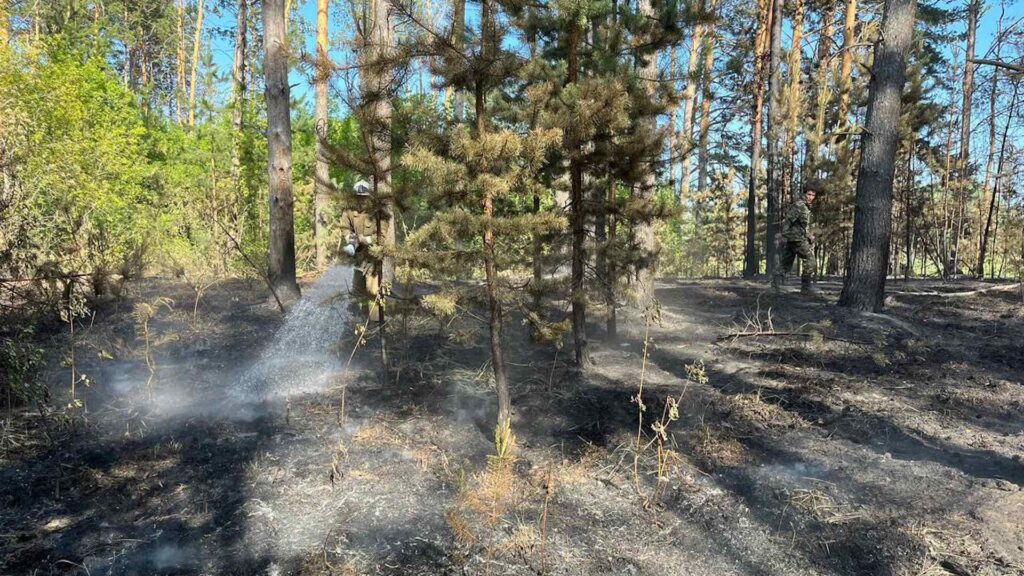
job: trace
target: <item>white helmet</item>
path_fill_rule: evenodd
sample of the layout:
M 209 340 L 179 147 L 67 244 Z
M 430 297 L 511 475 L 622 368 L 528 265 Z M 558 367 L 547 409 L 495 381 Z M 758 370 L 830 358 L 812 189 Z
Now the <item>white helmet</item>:
M 356 196 L 369 196 L 371 191 L 371 185 L 364 180 L 360 180 L 354 184 L 353 189 Z

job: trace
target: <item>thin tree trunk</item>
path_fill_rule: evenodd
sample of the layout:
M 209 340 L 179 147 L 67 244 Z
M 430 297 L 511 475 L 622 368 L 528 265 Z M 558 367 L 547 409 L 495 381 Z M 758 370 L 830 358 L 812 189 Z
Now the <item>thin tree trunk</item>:
M 328 263 L 327 242 L 327 209 L 330 186 L 330 178 L 325 146 L 329 131 L 328 92 L 329 70 L 328 45 L 329 31 L 328 0 L 317 0 L 316 41 L 317 56 L 314 81 L 315 93 L 315 116 L 316 138 L 314 185 L 314 240 L 316 255 L 316 267 L 321 270 L 325 269 Z
M 828 83 L 828 73 L 830 68 L 831 56 L 830 48 L 832 44 L 835 19 L 838 5 L 833 2 L 824 9 L 822 26 L 817 49 L 817 65 L 815 81 L 816 94 L 815 103 L 815 122 L 813 132 L 807 136 L 808 150 L 808 164 L 816 170 L 824 138 L 826 109 L 828 104 L 830 93 Z
M 866 122 L 856 188 L 856 207 L 849 269 L 840 299 L 840 305 L 856 309 L 877 311 L 883 308 L 892 211 L 892 195 L 902 94 L 906 78 L 906 56 L 911 50 L 917 0 L 885 0 L 880 42 L 876 42 L 869 92 Z
M 763 113 L 765 89 L 765 73 L 767 62 L 766 54 L 772 21 L 772 0 L 759 0 L 759 12 L 758 27 L 755 39 L 754 62 L 754 106 L 751 125 L 751 155 L 746 211 L 746 230 L 743 277 L 749 279 L 755 277 L 759 271 L 759 260 L 756 248 L 756 221 L 757 187 L 761 164 Z
M 570 127 L 566 133 L 564 146 L 569 162 L 571 201 L 572 256 L 571 265 L 571 291 L 572 325 L 574 344 L 574 360 L 577 366 L 584 367 L 588 362 L 586 323 L 586 297 L 584 283 L 585 266 L 587 258 L 584 247 L 586 236 L 585 223 L 586 216 L 584 207 L 582 173 L 579 156 L 580 146 L 574 129 Z M 579 66 L 579 47 L 581 31 L 575 18 L 571 18 L 569 24 L 571 28 L 568 35 L 567 87 L 573 86 L 578 82 Z
M 241 162 L 244 125 L 244 117 L 246 86 L 246 68 L 248 28 L 248 0 L 238 0 L 234 59 L 232 71 L 233 90 L 232 99 L 232 153 L 230 178 L 234 198 L 230 212 L 233 220 L 231 224 L 235 232 L 235 238 L 241 241 L 244 237 L 244 204 L 246 196 L 241 177 Z M 231 250 L 231 240 L 227 239 L 226 252 Z
M 678 140 L 680 144 L 681 166 L 680 199 L 685 202 L 689 198 L 690 186 L 690 153 L 693 147 L 693 136 L 694 114 L 696 103 L 697 72 L 698 68 L 697 61 L 705 27 L 701 24 L 695 26 L 687 61 L 686 66 L 686 86 L 684 92 L 684 104 L 682 124 Z M 705 4 L 702 1 L 701 7 L 702 11 Z
M 781 65 L 782 8 L 783 0 L 773 0 L 770 48 L 769 103 L 768 126 L 768 179 L 766 240 L 767 252 L 767 272 L 770 277 L 778 267 L 779 250 L 778 237 L 781 220 L 780 194 L 781 188 L 781 148 L 780 144 L 782 123 L 781 96 L 781 86 L 782 80 Z
M 1002 136 L 996 174 L 986 222 L 980 246 L 977 273 L 979 278 L 983 276 L 990 231 L 992 226 L 993 214 L 996 209 L 997 198 L 1000 192 L 1006 154 L 1009 128 L 1014 117 L 1018 94 L 1019 81 L 1015 81 L 1007 115 L 1007 119 Z
M 845 8 L 843 41 L 839 79 L 839 96 L 837 114 L 838 127 L 843 128 L 849 123 L 848 119 L 850 107 L 850 96 L 852 81 L 853 47 L 854 47 L 857 21 L 857 0 L 847 0 Z M 843 141 L 848 142 L 849 138 Z
M 175 99 L 176 103 L 175 112 L 175 119 L 178 124 L 182 124 L 186 118 L 183 114 L 185 89 L 187 89 L 185 72 L 186 66 L 186 58 L 185 39 L 184 22 L 185 0 L 178 0 L 177 27 L 176 58 L 176 84 Z
M 789 168 L 789 176 L 784 179 L 785 186 L 783 198 L 788 202 L 792 196 L 792 187 L 795 174 L 796 139 L 798 130 L 798 123 L 803 107 L 803 98 L 800 90 L 801 80 L 802 41 L 804 18 L 804 0 L 795 0 L 795 9 L 792 27 L 792 39 L 787 66 L 789 77 L 786 126 L 786 132 L 783 156 Z
M 992 184 L 992 173 L 995 156 L 997 131 L 997 120 L 996 107 L 998 96 L 1000 69 L 995 67 L 992 71 L 992 78 L 989 102 L 989 119 L 988 150 L 982 192 L 979 205 L 979 215 L 978 230 L 982 229 L 982 220 L 985 216 L 985 199 L 991 191 L 992 198 L 986 223 L 984 225 L 984 231 L 980 239 L 977 275 L 980 279 L 984 277 L 984 256 L 989 234 L 989 225 L 992 219 L 992 211 L 996 204 L 996 193 Z M 1005 2 L 1001 2 L 1001 9 L 997 27 L 995 53 L 996 60 L 1001 60 L 1003 19 L 1005 15 Z
M 464 45 L 466 10 L 466 0 L 454 0 L 453 5 L 453 21 L 452 44 L 455 49 L 461 51 Z M 454 93 L 453 116 L 455 123 L 463 123 L 465 114 L 465 95 L 460 91 Z
M 942 184 L 942 235 L 937 249 L 942 259 L 941 275 L 943 279 L 949 278 L 953 271 L 951 267 L 950 238 L 955 219 L 950 212 L 949 203 L 950 184 L 952 180 L 952 157 L 953 123 L 951 116 L 947 125 L 947 133 Z
M 909 280 L 912 274 L 913 261 L 912 246 L 913 241 L 912 230 L 912 207 L 911 205 L 914 185 L 913 166 L 913 146 L 909 146 L 907 154 L 907 176 L 904 187 L 904 200 L 906 267 L 904 276 L 905 280 Z
M 202 37 L 202 30 L 204 15 L 204 8 L 205 0 L 199 0 L 197 12 L 196 29 L 195 27 L 192 59 L 191 66 L 191 77 L 189 93 L 189 110 L 188 125 L 191 127 L 195 125 L 195 101 L 197 77 Z
M 363 27 L 362 46 L 360 50 L 360 73 L 362 92 L 360 115 L 364 144 L 371 162 L 376 218 L 379 222 L 380 228 L 379 241 L 385 251 L 381 261 L 380 280 L 382 289 L 393 284 L 395 268 L 392 254 L 395 243 L 394 201 L 392 195 L 391 138 L 393 68 L 390 63 L 394 50 L 394 23 L 389 2 L 377 1 L 371 3 Z
M 288 56 L 285 43 L 284 8 L 283 0 L 264 0 L 263 7 L 267 120 L 270 215 L 269 260 L 269 276 L 272 286 L 287 297 L 298 297 L 299 291 L 296 276 L 292 179 L 292 138 L 290 116 L 290 88 L 288 80 Z
M 704 38 L 703 46 L 704 66 L 701 78 L 701 85 L 702 89 L 698 144 L 698 189 L 701 203 L 703 202 L 708 183 L 709 143 L 711 104 L 713 98 L 712 83 L 712 78 L 714 62 L 715 38 L 715 25 L 708 25 Z M 712 17 L 716 11 L 717 0 L 711 0 Z
M 671 188 L 674 195 L 677 193 L 675 171 L 678 155 L 681 151 L 680 132 L 678 128 L 678 104 L 674 101 L 669 107 L 667 116 L 669 129 L 667 157 Z M 673 91 L 676 87 L 679 71 L 678 52 L 676 47 L 670 48 L 670 56 L 669 75 L 672 80 Z M 594 44 L 595 37 L 592 37 L 589 43 Z
M 961 255 L 960 244 L 963 236 L 966 231 L 967 209 L 967 197 L 969 193 L 969 184 L 972 178 L 970 167 L 970 150 L 974 80 L 974 74 L 976 66 L 972 61 L 974 57 L 977 32 L 977 23 L 980 11 L 980 0 L 970 0 L 968 7 L 967 35 L 962 93 L 960 148 L 958 158 L 956 189 L 958 219 L 955 243 L 954 257 L 959 261 Z M 959 263 L 954 269 L 959 270 Z
M 604 290 L 605 302 L 607 308 L 606 327 L 606 337 L 611 342 L 615 342 L 617 338 L 617 314 L 615 288 L 617 283 L 617 273 L 614 258 L 606 258 Z M 607 217 L 607 246 L 614 246 L 617 238 L 617 215 L 615 210 L 617 191 L 617 184 L 613 174 L 609 171 L 608 177 L 607 204 L 609 211 Z
M 498 429 L 510 426 L 511 416 L 511 402 L 507 374 L 507 367 L 504 360 L 502 344 L 503 322 L 502 306 L 497 293 L 499 279 L 496 268 L 494 231 L 491 222 L 493 215 L 493 191 L 485 186 L 483 211 L 485 219 L 483 235 L 483 253 L 485 268 L 486 289 L 489 307 L 489 340 L 492 364 L 498 398 Z M 493 37 L 494 27 L 491 0 L 481 0 L 481 15 L 480 19 L 482 52 L 485 61 L 489 60 L 490 48 L 495 41 Z M 486 135 L 485 80 L 478 79 L 475 88 L 475 109 L 477 138 L 481 139 Z
M 979 204 L 978 225 L 979 231 L 983 226 L 982 222 L 985 218 L 985 201 L 992 192 L 992 171 L 994 166 L 997 138 L 997 121 L 996 104 L 998 96 L 998 86 L 999 70 L 994 68 L 989 103 L 989 121 L 988 148 L 982 191 Z M 979 246 L 985 243 L 986 239 L 982 234 Z M 979 269 L 976 274 L 983 278 L 983 271 Z M 979 258 L 979 266 L 983 259 Z

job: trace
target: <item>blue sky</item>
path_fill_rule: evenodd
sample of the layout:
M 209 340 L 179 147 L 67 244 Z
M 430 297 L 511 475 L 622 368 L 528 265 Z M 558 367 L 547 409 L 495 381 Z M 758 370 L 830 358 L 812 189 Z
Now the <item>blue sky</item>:
M 218 14 L 211 9 L 207 15 L 207 26 L 205 32 L 214 62 L 222 74 L 230 70 L 233 56 L 233 37 L 229 34 L 216 34 L 215 31 L 231 31 L 235 24 L 235 12 L 229 8 Z M 293 0 L 293 11 L 291 17 L 291 26 L 294 31 L 295 26 L 305 27 L 302 35 L 305 51 L 309 53 L 315 52 L 315 37 L 314 28 L 316 13 L 316 0 Z M 347 0 L 331 0 L 331 19 L 332 57 L 337 62 L 344 62 L 347 58 L 340 39 L 352 37 L 351 31 L 343 29 L 347 15 Z M 983 57 L 989 49 L 996 33 L 999 13 L 999 1 L 985 0 L 985 8 L 979 26 L 976 54 Z M 296 69 L 291 76 L 294 98 L 304 99 L 308 106 L 312 107 L 312 89 L 306 76 Z M 1007 0 L 1005 21 L 1008 25 L 1024 16 L 1024 0 Z M 947 9 L 966 6 L 967 0 L 941 0 L 935 4 Z M 958 59 L 963 59 L 963 42 L 956 44 L 951 43 L 946 49 L 947 56 L 952 56 L 957 49 Z M 446 8 L 448 0 L 432 0 L 435 11 Z M 219 88 L 223 93 L 213 96 L 216 101 L 226 97 L 229 87 L 226 83 Z M 805 57 L 809 57 L 813 45 L 804 44 Z M 790 31 L 786 30 L 783 42 L 788 45 Z M 956 26 L 957 31 L 963 31 L 966 26 L 965 22 Z M 681 60 L 686 59 L 686 49 L 681 52 Z M 253 87 L 258 92 L 262 87 Z

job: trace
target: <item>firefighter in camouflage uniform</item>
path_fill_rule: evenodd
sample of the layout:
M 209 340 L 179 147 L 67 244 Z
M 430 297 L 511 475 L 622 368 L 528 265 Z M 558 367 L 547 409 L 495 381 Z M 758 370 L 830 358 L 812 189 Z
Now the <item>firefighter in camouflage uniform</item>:
M 343 242 L 347 242 L 341 250 L 354 259 L 352 288 L 352 292 L 359 304 L 366 303 L 369 307 L 370 320 L 379 321 L 379 311 L 376 301 L 380 290 L 379 275 L 379 263 L 370 253 L 370 247 L 376 243 L 378 227 L 370 213 L 370 197 L 371 185 L 365 181 L 361 180 L 354 185 L 355 205 L 348 208 L 342 213 L 340 224 Z

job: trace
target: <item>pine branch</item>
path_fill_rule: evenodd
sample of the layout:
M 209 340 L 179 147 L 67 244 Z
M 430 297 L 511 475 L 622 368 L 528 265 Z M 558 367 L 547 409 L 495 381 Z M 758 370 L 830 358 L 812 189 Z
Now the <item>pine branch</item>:
M 982 65 L 989 65 L 1010 70 L 1019 73 L 1024 74 L 1024 65 L 1004 62 L 996 60 L 986 59 L 969 59 L 971 63 Z

